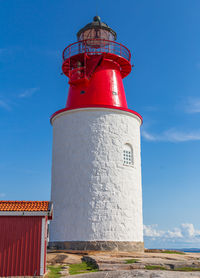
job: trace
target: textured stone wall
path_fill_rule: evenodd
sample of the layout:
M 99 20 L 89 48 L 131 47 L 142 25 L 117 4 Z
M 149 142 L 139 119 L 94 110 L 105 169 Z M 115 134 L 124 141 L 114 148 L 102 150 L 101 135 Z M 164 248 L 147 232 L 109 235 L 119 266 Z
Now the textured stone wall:
M 140 119 L 136 116 L 130 113 L 115 109 L 97 108 L 87 108 L 67 111 L 57 116 L 53 119 L 53 146 L 52 169 L 52 189 L 51 196 L 54 206 L 54 218 L 51 222 L 50 227 L 50 241 L 124 241 L 143 242 L 142 202 L 141 179 L 140 134 Z M 123 146 L 128 143 L 132 146 L 134 155 L 134 166 L 123 166 Z
M 144 250 L 144 243 L 138 241 L 134 242 L 130 241 L 59 241 L 61 242 L 58 241 L 54 242 L 50 242 L 49 245 L 50 248 L 59 250 L 85 250 L 106 251 L 112 251 L 119 252 L 123 251 L 128 252 L 143 252 Z

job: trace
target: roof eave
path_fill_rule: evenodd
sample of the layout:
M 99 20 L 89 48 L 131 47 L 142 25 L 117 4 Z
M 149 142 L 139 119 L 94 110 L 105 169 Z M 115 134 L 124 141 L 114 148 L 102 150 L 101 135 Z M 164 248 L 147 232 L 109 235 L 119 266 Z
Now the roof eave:
M 48 216 L 49 219 L 51 219 L 52 215 L 52 210 L 50 211 L 0 211 L 0 216 Z

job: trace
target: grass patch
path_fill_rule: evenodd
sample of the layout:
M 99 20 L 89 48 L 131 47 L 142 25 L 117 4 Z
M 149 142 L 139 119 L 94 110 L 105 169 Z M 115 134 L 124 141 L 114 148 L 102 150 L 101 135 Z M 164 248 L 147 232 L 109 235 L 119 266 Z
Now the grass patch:
M 97 266 L 91 263 L 82 262 L 81 264 L 73 264 L 69 265 L 69 274 L 72 275 L 84 273 L 93 272 L 97 272 L 98 270 Z
M 60 266 L 47 266 L 48 270 L 50 271 L 47 276 L 49 278 L 56 278 L 61 277 L 61 274 L 59 273 L 62 269 L 62 267 Z
M 138 260 L 136 259 L 127 259 L 126 261 L 125 259 L 125 264 L 130 264 L 138 262 Z
M 195 271 L 200 271 L 200 268 L 188 267 L 179 267 L 181 268 L 176 268 L 175 271 L 186 271 L 187 272 L 188 271 L 192 271 L 190 272 Z
M 148 265 L 144 267 L 146 268 L 144 269 L 151 270 L 166 270 L 166 268 L 162 266 L 156 265 Z
M 185 253 L 183 252 L 177 251 L 173 250 L 175 251 L 171 250 L 165 250 L 160 253 L 172 254 L 176 254 L 185 255 Z

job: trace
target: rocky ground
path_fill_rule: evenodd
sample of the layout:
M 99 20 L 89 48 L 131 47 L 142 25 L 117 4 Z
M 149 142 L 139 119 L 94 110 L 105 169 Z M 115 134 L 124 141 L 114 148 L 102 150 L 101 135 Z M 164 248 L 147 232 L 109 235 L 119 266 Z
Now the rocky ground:
M 155 270 L 157 271 L 147 270 L 129 270 L 125 271 L 121 271 L 101 272 L 87 274 L 84 274 L 76 275 L 77 278 L 130 278 L 134 277 L 141 278 L 191 278 L 199 278 L 200 276 L 200 272 L 196 273 L 192 272 L 186 272 L 188 273 L 182 272 L 177 272 L 179 271 L 173 272 L 167 271 L 163 271 Z M 67 276 L 70 277 L 74 277 L 74 275 L 72 276 Z
M 69 275 L 67 265 L 72 264 L 79 264 L 83 261 L 91 263 L 97 266 L 99 272 L 88 274 L 77 275 L 77 277 L 87 278 L 97 277 L 95 278 L 107 277 L 105 278 L 118 277 L 124 278 L 135 277 L 153 278 L 162 277 L 171 278 L 200 277 L 200 253 L 167 254 L 157 250 L 153 252 L 138 253 L 128 252 L 120 252 L 116 253 L 112 252 L 102 252 L 92 251 L 88 252 L 58 251 L 48 251 L 47 262 L 49 265 L 53 265 L 57 264 L 65 266 L 65 268 L 62 272 L 62 276 L 65 277 Z

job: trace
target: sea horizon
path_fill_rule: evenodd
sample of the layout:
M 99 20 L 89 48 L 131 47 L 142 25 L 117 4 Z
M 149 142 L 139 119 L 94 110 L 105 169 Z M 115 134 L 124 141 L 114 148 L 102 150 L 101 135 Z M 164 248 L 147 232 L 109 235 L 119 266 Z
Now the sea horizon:
M 174 251 L 172 250 L 177 251 L 192 253 L 200 253 L 200 248 L 163 248 L 159 247 L 161 248 L 145 248 L 151 250 L 157 250 L 155 249 L 162 250 L 169 250 Z

